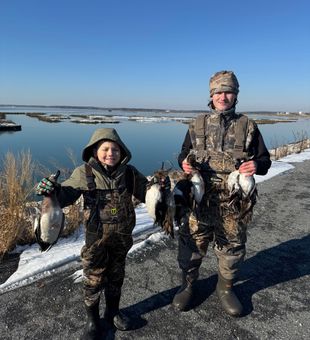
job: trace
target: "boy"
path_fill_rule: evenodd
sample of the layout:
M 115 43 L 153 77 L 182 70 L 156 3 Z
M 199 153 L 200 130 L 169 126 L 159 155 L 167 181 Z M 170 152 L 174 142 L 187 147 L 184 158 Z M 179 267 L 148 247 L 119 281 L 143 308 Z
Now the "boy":
M 104 289 L 106 308 L 104 316 L 109 322 L 113 322 L 117 329 L 126 330 L 130 328 L 130 319 L 119 310 L 120 297 L 125 273 L 125 258 L 133 243 L 132 231 L 136 223 L 132 195 L 141 202 L 145 201 L 146 186 L 149 181 L 136 168 L 128 164 L 132 155 L 120 138 L 115 129 L 103 128 L 95 131 L 82 153 L 82 158 L 85 163 L 74 170 L 70 178 L 60 185 L 45 178 L 41 180 L 37 187 L 37 194 L 48 195 L 55 189 L 61 208 L 73 204 L 82 194 L 84 199 L 84 213 L 86 230 L 85 235 L 85 244 L 81 251 L 84 279 L 83 285 L 85 306 L 87 314 L 87 320 L 84 332 L 84 339 L 97 339 L 100 335 L 100 329 L 99 304 L 101 291 Z

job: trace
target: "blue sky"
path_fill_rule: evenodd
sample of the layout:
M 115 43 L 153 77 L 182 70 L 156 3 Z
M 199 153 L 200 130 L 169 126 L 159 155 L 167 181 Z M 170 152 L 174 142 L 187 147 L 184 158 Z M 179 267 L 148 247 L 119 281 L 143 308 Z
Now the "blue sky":
M 269 110 L 310 112 L 310 2 L 306 0 L 243 0 L 227 1 L 187 0 L 74 0 L 0 0 L 0 104 L 73 105 L 85 106 L 181 109 L 205 109 L 209 99 L 208 83 L 211 74 L 224 69 L 233 70 L 239 79 L 240 87 L 238 110 L 243 111 Z

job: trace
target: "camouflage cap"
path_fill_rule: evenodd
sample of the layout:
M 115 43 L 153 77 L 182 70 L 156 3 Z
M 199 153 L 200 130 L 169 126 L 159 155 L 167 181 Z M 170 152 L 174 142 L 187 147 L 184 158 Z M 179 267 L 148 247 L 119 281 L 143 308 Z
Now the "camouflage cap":
M 224 92 L 231 92 L 236 94 L 237 95 L 239 91 L 239 84 L 237 78 L 233 72 L 231 71 L 222 71 L 215 73 L 210 79 L 209 85 L 210 89 L 210 97 L 212 97 L 215 93 Z

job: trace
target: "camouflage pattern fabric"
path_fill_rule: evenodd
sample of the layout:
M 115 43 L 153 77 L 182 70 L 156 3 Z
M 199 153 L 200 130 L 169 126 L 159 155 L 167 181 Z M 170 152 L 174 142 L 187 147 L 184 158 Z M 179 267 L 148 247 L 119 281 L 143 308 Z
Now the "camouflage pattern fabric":
M 230 194 L 227 187 L 227 179 L 230 172 L 234 171 L 236 162 L 234 150 L 236 142 L 236 128 L 239 115 L 232 115 L 225 118 L 218 114 L 206 116 L 205 139 L 204 148 L 194 149 L 190 152 L 195 155 L 197 161 L 200 165 L 202 174 L 206 184 L 205 194 L 201 203 L 184 218 L 179 231 L 179 252 L 178 259 L 181 269 L 187 273 L 191 280 L 197 279 L 200 264 L 207 251 L 210 242 L 214 242 L 214 249 L 218 259 L 220 272 L 223 277 L 230 280 L 235 278 L 238 268 L 244 257 L 245 253 L 246 234 L 247 226 L 252 217 L 252 213 L 256 200 L 256 191 L 250 198 L 237 200 L 232 205 Z M 244 142 L 243 159 L 248 160 L 252 156 L 249 148 L 257 125 L 250 120 Z M 195 133 L 191 133 L 191 137 L 195 137 Z
M 205 209 L 202 209 L 208 223 L 204 223 L 202 218 L 198 220 L 194 213 L 190 214 L 187 219 L 183 217 L 183 222 L 179 228 L 179 248 L 178 261 L 181 269 L 187 273 L 190 282 L 198 278 L 198 272 L 202 259 L 206 254 L 210 242 L 214 242 L 214 247 L 219 263 L 219 270 L 225 279 L 234 279 L 237 272 L 237 268 L 243 259 L 245 254 L 246 231 L 247 226 L 244 222 L 234 218 L 230 213 L 225 217 L 220 206 L 216 200 L 216 196 L 204 204 Z
M 98 190 L 101 201 L 96 209 L 85 211 L 85 217 L 88 221 L 86 229 L 86 243 L 83 247 L 81 253 L 82 262 L 83 266 L 84 280 L 83 286 L 84 290 L 85 303 L 89 306 L 93 305 L 99 299 L 101 292 L 104 288 L 117 295 L 120 291 L 122 286 L 125 274 L 125 262 L 126 256 L 133 243 L 132 235 L 132 231 L 135 225 L 135 213 L 132 204 L 129 203 L 130 196 L 122 197 L 122 207 L 129 207 L 129 209 L 122 209 L 118 210 L 116 202 L 120 202 L 118 195 L 114 192 L 113 199 L 106 206 L 103 193 Z M 112 209 L 116 209 L 116 213 L 111 213 Z
M 85 245 L 82 249 L 81 254 L 84 277 L 84 282 L 83 286 L 85 303 L 90 306 L 96 303 L 100 296 L 102 289 L 108 289 L 111 294 L 114 292 L 120 293 L 124 278 L 125 272 L 125 262 L 126 256 L 133 243 L 132 236 L 132 232 L 136 221 L 134 208 L 131 199 L 131 195 L 126 189 L 125 172 L 119 178 L 118 188 L 110 189 L 102 189 L 88 190 L 83 193 L 84 199 L 84 225 L 86 226 L 85 237 Z
M 231 92 L 236 94 L 237 95 L 239 91 L 239 84 L 237 78 L 233 72 L 231 71 L 222 71 L 215 73 L 210 79 L 209 85 L 210 91 L 210 96 L 212 97 L 215 93 L 224 92 Z

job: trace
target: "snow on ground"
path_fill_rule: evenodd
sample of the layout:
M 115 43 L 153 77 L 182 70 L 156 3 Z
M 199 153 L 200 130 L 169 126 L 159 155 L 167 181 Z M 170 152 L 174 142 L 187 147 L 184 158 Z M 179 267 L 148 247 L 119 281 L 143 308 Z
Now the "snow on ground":
M 9 277 L 7 281 L 0 285 L 0 294 L 10 290 L 24 286 L 41 279 L 55 274 L 63 270 L 72 266 L 78 262 L 80 255 L 80 250 L 84 243 L 84 238 L 83 229 L 82 227 L 68 238 L 63 238 L 47 252 L 41 253 L 37 244 L 29 246 L 16 248 L 16 252 L 21 253 L 17 270 Z M 145 205 L 143 204 L 136 208 L 137 222 L 133 232 L 134 244 L 129 253 L 132 253 L 150 244 L 158 242 L 167 237 L 158 227 L 154 227 L 152 219 L 148 216 Z M 301 162 L 310 159 L 310 148 L 301 153 L 289 155 L 282 159 L 277 161 L 273 161 L 271 168 L 266 176 L 261 176 L 255 175 L 256 182 L 258 183 L 269 179 L 294 167 L 291 163 Z M 71 276 L 76 281 L 80 281 L 82 274 L 81 269 Z

